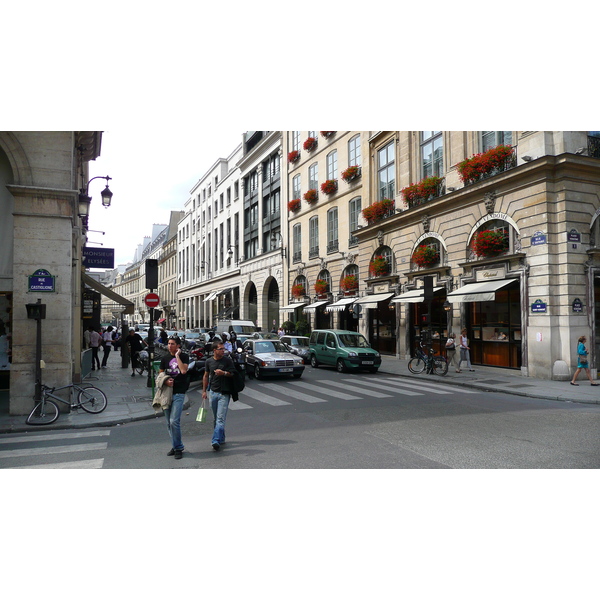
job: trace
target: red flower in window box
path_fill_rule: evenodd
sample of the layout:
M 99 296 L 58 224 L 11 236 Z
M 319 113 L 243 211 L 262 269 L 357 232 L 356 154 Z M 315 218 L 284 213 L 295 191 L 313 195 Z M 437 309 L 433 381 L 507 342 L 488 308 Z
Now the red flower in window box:
M 369 272 L 372 277 L 379 277 L 384 276 L 389 274 L 390 270 L 390 263 L 385 257 L 381 255 L 377 255 L 370 261 L 369 268 Z
M 318 295 L 322 295 L 327 293 L 328 291 L 328 283 L 327 281 L 322 279 L 317 279 L 314 285 L 315 293 Z
M 438 189 L 440 184 L 443 180 L 443 178 L 432 176 L 422 180 L 416 184 L 412 184 L 402 189 L 401 193 L 403 196 L 405 201 L 409 208 L 420 205 L 438 195 Z
M 385 198 L 383 200 L 375 202 L 362 210 L 362 214 L 366 221 L 370 225 L 379 221 L 386 217 L 394 215 L 395 205 L 393 200 Z
M 438 262 L 440 258 L 440 254 L 438 250 L 434 247 L 425 245 L 421 245 L 414 252 L 412 257 L 412 261 L 420 267 L 428 267 Z
M 350 166 L 341 173 L 341 177 L 344 181 L 349 182 L 361 176 L 361 166 Z
M 505 145 L 500 145 L 483 153 L 477 154 L 457 164 L 457 168 L 461 181 L 466 185 L 473 183 L 487 175 L 495 174 L 495 171 L 500 172 L 506 169 L 514 157 L 514 150 L 511 146 Z
M 359 286 L 359 281 L 357 275 L 349 275 L 342 278 L 340 283 L 340 287 L 343 291 L 348 292 L 356 291 Z
M 324 138 L 328 138 L 335 134 L 335 131 L 320 131 L 320 133 Z
M 338 185 L 337 180 L 333 179 L 332 180 L 328 180 L 321 184 L 321 191 L 326 194 L 328 195 L 332 194 L 336 192 L 338 188 Z
M 294 212 L 300 209 L 301 206 L 301 202 L 300 198 L 296 198 L 289 201 L 288 202 L 288 209 L 290 212 Z
M 292 296 L 296 298 L 297 298 L 301 297 L 305 295 L 305 288 L 303 284 L 296 284 L 292 286 Z
M 316 189 L 309 189 L 304 195 L 304 199 L 308 204 L 312 204 L 316 202 L 318 198 L 318 193 Z
M 317 138 L 312 137 L 308 137 L 305 141 L 303 145 L 303 148 L 307 151 L 311 151 L 317 147 L 318 142 Z
M 300 157 L 300 153 L 298 150 L 294 150 L 288 153 L 288 162 L 293 163 L 297 161 Z
M 485 230 L 474 233 L 471 243 L 471 250 L 479 257 L 489 257 L 498 255 L 508 250 L 509 243 L 507 234 L 501 230 Z

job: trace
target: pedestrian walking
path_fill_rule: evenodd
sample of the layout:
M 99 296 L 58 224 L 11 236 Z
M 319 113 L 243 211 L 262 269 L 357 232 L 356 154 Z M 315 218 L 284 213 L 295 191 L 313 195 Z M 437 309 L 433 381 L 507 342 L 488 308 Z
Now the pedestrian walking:
M 588 351 L 585 345 L 586 341 L 586 336 L 581 336 L 578 340 L 577 354 L 578 356 L 578 363 L 577 368 L 570 383 L 576 386 L 580 385 L 576 381 L 578 376 L 582 369 L 584 369 L 589 380 L 592 386 L 596 386 L 600 385 L 600 384 L 594 382 L 591 376 L 590 370 L 589 368 Z
M 147 344 L 140 335 L 136 332 L 134 328 L 130 328 L 129 333 L 125 339 L 125 343 L 127 343 L 131 360 L 131 366 L 132 370 L 131 377 L 135 377 L 135 368 L 137 364 L 139 352 L 144 349 L 144 345 L 147 346 Z
M 113 331 L 113 327 L 109 325 L 103 335 L 103 342 L 104 340 L 103 349 L 103 353 L 102 368 L 105 369 L 107 368 L 107 361 L 109 356 L 112 349 Z
M 183 454 L 184 446 L 181 435 L 181 426 L 180 422 L 186 393 L 189 387 L 189 378 L 188 373 L 189 355 L 181 351 L 181 340 L 177 337 L 173 336 L 168 339 L 167 346 L 169 353 L 161 359 L 159 374 L 165 372 L 169 377 L 165 385 L 173 388 L 172 400 L 169 408 L 163 408 L 172 446 L 166 456 L 172 456 L 176 459 L 181 459 Z
M 461 332 L 460 343 L 460 360 L 458 366 L 459 373 L 463 361 L 466 361 L 468 370 L 470 371 L 474 371 L 471 364 L 470 358 L 470 354 L 469 341 L 467 335 L 467 329 L 463 328 Z
M 222 341 L 218 341 L 213 344 L 213 356 L 206 361 L 203 382 L 203 399 L 209 398 L 214 418 L 214 429 L 211 443 L 214 451 L 219 451 L 221 446 L 225 443 L 225 423 L 232 389 L 230 382 L 234 375 L 235 366 L 230 356 L 224 356 L 225 347 Z
M 92 370 L 100 369 L 101 366 L 98 354 L 99 348 L 102 341 L 102 337 L 99 332 L 94 329 L 93 326 L 89 326 L 90 338 L 90 347 L 92 350 Z
M 447 361 L 449 366 L 453 365 L 457 373 L 461 372 L 456 354 L 456 334 L 450 333 L 446 343 L 446 347 Z

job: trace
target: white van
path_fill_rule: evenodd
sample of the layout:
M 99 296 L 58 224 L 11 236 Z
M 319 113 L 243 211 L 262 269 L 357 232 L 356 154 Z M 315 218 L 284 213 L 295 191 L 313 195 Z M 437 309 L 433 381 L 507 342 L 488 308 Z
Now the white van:
M 217 322 L 216 329 L 217 333 L 222 332 L 231 332 L 235 331 L 236 334 L 244 334 L 248 335 L 258 331 L 258 330 L 253 321 L 247 320 L 222 320 Z

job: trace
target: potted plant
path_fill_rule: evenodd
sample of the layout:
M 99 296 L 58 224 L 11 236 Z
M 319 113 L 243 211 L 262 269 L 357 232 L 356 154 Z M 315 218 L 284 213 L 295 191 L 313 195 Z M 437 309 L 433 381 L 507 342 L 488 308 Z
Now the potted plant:
M 438 190 L 443 178 L 432 176 L 431 177 L 425 178 L 419 182 L 403 188 L 401 192 L 408 207 L 411 208 L 419 205 L 430 200 L 439 194 Z
M 288 211 L 293 212 L 295 212 L 300 209 L 301 205 L 301 201 L 299 197 L 294 199 L 288 201 Z
M 291 321 L 284 321 L 281 326 L 283 330 L 284 330 L 286 334 L 292 334 L 295 328 L 294 323 Z
M 347 276 L 343 277 L 340 283 L 340 287 L 343 291 L 347 293 L 354 292 L 358 289 L 359 285 L 359 281 L 357 275 L 352 274 Z
M 304 194 L 304 198 L 305 200 L 308 204 L 312 204 L 317 201 L 318 197 L 318 193 L 316 189 L 310 189 Z
M 428 267 L 438 262 L 440 258 L 440 254 L 438 249 L 433 246 L 425 245 L 420 245 L 414 252 L 412 257 L 412 261 L 420 267 Z
M 317 147 L 318 142 L 317 138 L 312 137 L 308 137 L 304 142 L 303 147 L 306 151 L 311 151 Z
M 307 320 L 303 319 L 297 321 L 295 325 L 295 329 L 298 335 L 307 336 L 310 334 L 310 325 Z
M 384 256 L 380 255 L 377 255 L 371 259 L 369 266 L 369 272 L 372 277 L 379 277 L 384 276 L 389 274 L 390 270 L 390 265 L 388 260 Z
M 370 225 L 379 221 L 386 217 L 393 215 L 395 208 L 395 204 L 393 200 L 385 198 L 383 200 L 375 202 L 362 210 L 362 214 L 366 221 Z
M 294 150 L 288 153 L 288 162 L 293 163 L 297 161 L 300 157 L 300 153 L 298 150 Z
M 327 280 L 319 279 L 315 281 L 314 287 L 315 293 L 320 296 L 326 294 L 328 290 L 328 284 Z
M 325 138 L 328 138 L 332 136 L 335 132 L 336 131 L 320 131 L 321 135 Z
M 305 288 L 304 284 L 296 284 L 292 286 L 292 296 L 295 298 L 299 298 L 304 296 L 305 294 Z
M 461 181 L 466 185 L 471 184 L 481 179 L 495 174 L 504 170 L 511 163 L 514 158 L 514 150 L 511 146 L 505 145 L 500 145 L 483 153 L 477 154 L 458 163 L 457 168 Z
M 333 179 L 329 180 L 327 180 L 322 184 L 321 185 L 321 191 L 326 194 L 328 195 L 332 194 L 336 192 L 338 188 L 337 180 Z
M 349 182 L 360 177 L 361 173 L 361 167 L 354 165 L 349 167 L 341 173 L 342 179 L 348 183 Z
M 471 242 L 471 248 L 474 254 L 479 257 L 489 257 L 498 255 L 507 250 L 509 246 L 508 237 L 505 231 L 499 230 L 483 230 L 475 233 Z

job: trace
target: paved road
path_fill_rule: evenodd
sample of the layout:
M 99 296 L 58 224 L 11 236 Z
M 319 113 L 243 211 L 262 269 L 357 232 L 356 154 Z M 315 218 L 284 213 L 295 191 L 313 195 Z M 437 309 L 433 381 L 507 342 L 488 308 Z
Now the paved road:
M 307 367 L 303 379 L 249 380 L 239 402 L 231 403 L 227 429 L 228 443 L 222 452 L 214 453 L 210 446 L 211 423 L 196 423 L 195 417 L 200 400 L 199 388 L 190 389 L 191 406 L 182 419 L 183 437 L 186 448 L 183 460 L 177 461 L 165 456 L 169 443 L 163 418 L 112 427 L 78 431 L 66 430 L 11 435 L 0 438 L 0 468 L 217 468 L 556 468 L 565 469 L 596 468 L 600 467 L 600 447 L 597 434 L 600 429 L 600 406 L 562 403 L 444 385 L 443 380 L 406 379 L 383 374 L 341 374 L 329 369 Z

